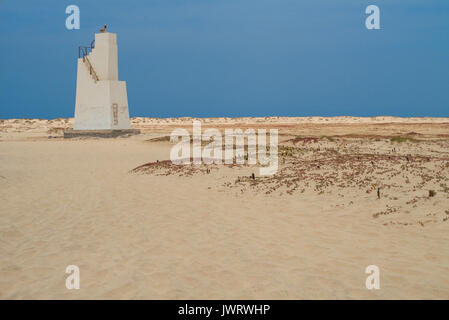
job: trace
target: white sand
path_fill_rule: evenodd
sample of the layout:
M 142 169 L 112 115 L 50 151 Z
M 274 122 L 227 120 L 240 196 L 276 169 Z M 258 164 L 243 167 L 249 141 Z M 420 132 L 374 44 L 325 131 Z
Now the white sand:
M 384 192 L 379 201 L 375 194 L 352 188 L 330 187 L 321 195 L 312 188 L 287 194 L 282 188 L 271 194 L 249 187 L 224 187 L 223 183 L 254 172 L 253 168 L 222 168 L 210 174 L 196 174 L 187 177 L 132 174 L 130 170 L 147 162 L 168 159 L 171 144 L 145 141 L 171 129 L 170 124 L 190 126 L 191 119 L 162 120 L 135 118 L 132 125 L 145 133 L 131 138 L 74 140 L 63 140 L 57 128 L 69 128 L 73 120 L 11 120 L 0 122 L 0 299 L 43 299 L 50 298 L 73 299 L 111 298 L 126 299 L 367 299 L 449 299 L 449 221 L 442 221 L 449 206 L 449 193 L 441 191 L 436 180 L 413 192 L 397 180 L 397 186 Z M 403 119 L 365 120 L 322 118 L 303 122 L 284 119 L 271 121 L 272 127 L 290 124 L 280 132 L 319 135 L 420 133 L 427 139 L 440 139 L 439 145 L 425 142 L 399 144 L 400 153 L 448 157 L 449 119 Z M 81 269 L 81 290 L 65 289 L 65 267 L 73 263 Z M 381 274 L 381 289 L 370 291 L 365 288 L 365 267 L 372 264 L 379 266 Z M 221 126 L 257 123 L 261 127 L 269 124 L 253 119 L 230 120 L 208 119 L 209 123 Z M 387 153 L 393 146 L 388 140 L 366 142 L 365 150 Z M 387 206 L 398 207 L 398 213 L 373 218 L 373 214 L 387 210 Z M 375 177 L 389 183 L 401 177 L 390 178 L 387 173 Z M 427 193 L 430 186 L 437 191 L 436 197 L 428 198 Z M 449 178 L 449 168 L 441 168 L 444 178 Z M 419 179 L 411 176 L 411 186 L 419 183 Z M 419 195 L 416 205 L 406 203 Z M 410 225 L 390 224 L 393 222 L 410 222 Z M 320 140 L 321 148 L 332 145 Z M 319 168 L 320 175 L 331 169 Z

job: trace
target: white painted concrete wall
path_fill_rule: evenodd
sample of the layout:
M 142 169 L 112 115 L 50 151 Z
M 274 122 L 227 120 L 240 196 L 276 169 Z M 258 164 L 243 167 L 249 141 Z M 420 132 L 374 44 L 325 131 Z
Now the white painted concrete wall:
M 130 129 L 129 113 L 126 86 L 126 81 L 118 81 L 118 60 L 116 34 L 110 33 L 95 34 L 95 47 L 88 56 L 88 58 L 100 79 L 96 83 L 90 74 L 87 66 L 83 59 L 78 59 L 76 98 L 74 128 L 76 130 L 126 129 Z M 113 104 L 117 104 L 118 108 L 117 119 L 119 123 L 114 124 L 113 109 Z

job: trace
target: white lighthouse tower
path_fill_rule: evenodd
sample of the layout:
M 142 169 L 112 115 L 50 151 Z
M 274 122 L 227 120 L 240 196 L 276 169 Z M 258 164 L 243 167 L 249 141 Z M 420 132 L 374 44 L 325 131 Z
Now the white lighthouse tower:
M 118 80 L 118 64 L 117 41 L 116 34 L 107 32 L 106 27 L 100 31 L 103 33 L 95 34 L 95 38 L 90 47 L 79 47 L 79 55 L 77 69 L 76 100 L 75 107 L 74 130 L 66 133 L 65 136 L 70 137 L 80 135 L 89 135 L 90 132 L 100 136 L 105 133 L 111 135 L 117 135 L 117 133 L 137 133 L 131 130 L 127 97 L 126 82 Z

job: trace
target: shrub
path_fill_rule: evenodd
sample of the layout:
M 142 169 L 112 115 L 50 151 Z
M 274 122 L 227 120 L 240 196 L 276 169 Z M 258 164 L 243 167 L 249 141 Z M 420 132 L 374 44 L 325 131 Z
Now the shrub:
M 400 143 L 405 142 L 416 142 L 420 141 L 412 138 L 406 137 L 394 137 L 389 140 L 392 142 L 396 142 Z

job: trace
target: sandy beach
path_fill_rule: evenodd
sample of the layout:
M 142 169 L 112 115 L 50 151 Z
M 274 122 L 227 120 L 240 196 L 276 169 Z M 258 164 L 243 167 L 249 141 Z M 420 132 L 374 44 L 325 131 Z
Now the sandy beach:
M 449 118 L 339 117 L 332 118 L 318 117 L 298 118 L 268 117 L 263 118 L 216 118 L 200 119 L 204 128 L 275 128 L 279 130 L 279 169 L 274 177 L 259 176 L 257 166 L 247 165 L 237 166 L 209 165 L 177 167 L 167 162 L 173 144 L 165 138 L 176 128 L 192 129 L 193 118 L 160 119 L 152 118 L 131 118 L 132 128 L 142 130 L 140 135 L 110 139 L 63 139 L 63 130 L 72 128 L 74 119 L 0 119 L 0 299 L 449 299 Z M 67 265 L 78 265 L 81 276 L 81 290 L 67 290 L 65 285 Z M 380 270 L 380 290 L 366 290 L 365 267 L 376 264 Z

